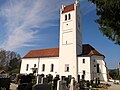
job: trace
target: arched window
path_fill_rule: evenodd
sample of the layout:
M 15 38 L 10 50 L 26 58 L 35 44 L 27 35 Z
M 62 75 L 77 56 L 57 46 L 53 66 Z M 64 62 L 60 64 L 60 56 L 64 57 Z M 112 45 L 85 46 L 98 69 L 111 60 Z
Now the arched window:
M 45 64 L 43 64 L 42 67 L 42 71 L 45 71 Z
M 85 75 L 85 70 L 83 70 L 83 75 Z
M 68 15 L 68 20 L 70 20 L 71 19 L 71 15 L 69 13 Z
M 85 63 L 85 59 L 83 59 L 83 63 Z
M 67 19 L 67 15 L 65 15 L 65 22 Z
M 69 72 L 69 64 L 65 64 L 65 72 Z
M 54 68 L 54 64 L 51 64 L 51 72 L 53 72 Z
M 34 64 L 34 67 L 36 67 L 36 64 Z
M 97 64 L 97 73 L 100 73 L 99 66 L 99 64 Z
M 28 71 L 29 65 L 28 63 L 26 66 L 26 71 Z

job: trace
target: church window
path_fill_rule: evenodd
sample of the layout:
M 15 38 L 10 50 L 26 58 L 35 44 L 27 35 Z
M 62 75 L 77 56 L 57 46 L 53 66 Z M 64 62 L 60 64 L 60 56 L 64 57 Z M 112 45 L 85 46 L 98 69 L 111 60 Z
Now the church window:
M 28 63 L 26 66 L 26 71 L 28 71 L 29 65 Z
M 65 72 L 69 72 L 69 64 L 65 64 Z
M 65 22 L 67 19 L 67 15 L 65 15 Z
M 68 15 L 68 19 L 70 20 L 71 19 L 71 15 L 69 13 Z
M 85 75 L 85 70 L 83 70 L 83 75 Z
M 36 67 L 36 64 L 34 64 L 34 67 Z
M 66 43 L 67 45 L 67 40 Z
M 99 64 L 97 64 L 97 73 L 100 73 L 99 68 Z
M 45 71 L 45 64 L 43 64 L 42 67 L 42 71 Z
M 54 66 L 55 65 L 51 64 L 51 72 L 53 72 L 54 68 Z
M 85 59 L 83 59 L 83 63 L 85 63 Z

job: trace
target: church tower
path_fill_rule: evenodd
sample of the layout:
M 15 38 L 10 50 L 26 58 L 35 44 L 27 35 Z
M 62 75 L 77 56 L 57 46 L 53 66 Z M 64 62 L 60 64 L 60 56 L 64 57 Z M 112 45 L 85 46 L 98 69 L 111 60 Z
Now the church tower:
M 60 68 L 59 71 L 60 76 L 65 76 L 72 75 L 73 78 L 74 76 L 76 80 L 77 79 L 78 71 L 78 66 L 77 55 L 80 55 L 82 52 L 82 39 L 81 22 L 81 17 L 80 12 L 79 1 L 76 0 L 75 4 L 73 4 L 66 6 L 62 5 L 60 12 L 60 48 L 59 55 L 60 59 L 59 64 L 60 65 L 59 68 Z

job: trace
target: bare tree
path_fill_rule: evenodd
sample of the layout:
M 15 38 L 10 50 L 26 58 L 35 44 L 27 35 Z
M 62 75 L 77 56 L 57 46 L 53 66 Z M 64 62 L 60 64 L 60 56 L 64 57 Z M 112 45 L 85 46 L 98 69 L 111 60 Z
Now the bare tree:
M 11 70 L 17 68 L 19 66 L 18 63 L 19 65 L 18 61 L 18 59 L 19 61 L 21 57 L 20 56 L 18 53 L 11 51 L 7 51 L 1 48 L 0 51 L 0 69 Z

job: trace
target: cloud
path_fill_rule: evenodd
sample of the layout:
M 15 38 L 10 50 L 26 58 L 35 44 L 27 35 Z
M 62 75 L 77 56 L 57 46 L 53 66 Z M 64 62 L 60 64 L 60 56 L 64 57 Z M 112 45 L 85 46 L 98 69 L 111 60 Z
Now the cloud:
M 5 19 L 4 24 L 6 28 L 6 38 L 2 44 L 1 47 L 2 47 L 8 50 L 12 50 L 18 48 L 26 46 L 30 46 L 30 42 L 31 44 L 37 37 L 38 39 L 37 35 L 40 29 L 34 30 L 30 29 L 33 28 L 44 28 L 52 26 L 54 26 L 54 24 L 47 22 L 56 18 L 56 9 L 58 9 L 60 5 L 55 5 L 56 1 L 54 2 L 43 0 L 9 0 L 1 7 L 1 11 L 0 17 L 4 18 Z M 55 25 L 56 27 L 56 24 Z
M 74 0 L 64 2 L 60 0 L 7 0 L 5 1 L 7 2 L 0 6 L 0 18 L 4 19 L 1 21 L 4 25 L 3 26 L 5 27 L 4 31 L 6 35 L 3 41 L 0 45 L 0 47 L 4 48 L 8 50 L 12 50 L 17 49 L 23 47 L 34 46 L 33 42 L 36 40 L 40 41 L 39 42 L 43 39 L 44 39 L 43 34 L 42 36 L 39 32 L 45 28 L 57 26 L 57 27 L 60 26 L 56 23 L 53 23 L 54 20 L 58 20 L 59 18 L 59 9 L 62 3 L 70 4 L 74 2 Z M 89 9 L 89 10 L 84 13 L 87 14 L 91 10 L 93 9 Z M 81 0 L 81 2 L 84 2 L 84 0 Z M 39 37 L 39 40 L 38 39 Z
M 84 7 L 81 8 L 82 12 L 82 15 L 86 15 L 95 10 L 95 5 L 93 3 L 89 2 L 85 2 L 85 0 L 82 0 L 82 2 L 86 3 Z
M 95 6 L 92 4 L 90 4 L 86 9 L 86 11 L 82 14 L 85 15 L 86 15 L 95 10 Z

